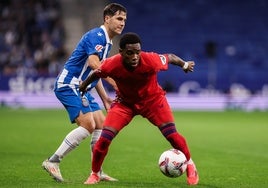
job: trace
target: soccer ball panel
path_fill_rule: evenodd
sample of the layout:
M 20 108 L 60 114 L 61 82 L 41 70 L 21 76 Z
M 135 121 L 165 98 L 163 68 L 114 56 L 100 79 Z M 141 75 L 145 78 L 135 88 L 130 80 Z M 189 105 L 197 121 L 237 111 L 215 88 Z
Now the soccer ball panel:
M 186 158 L 184 154 L 180 151 L 176 149 L 169 149 L 171 150 L 164 151 L 161 155 L 158 163 L 160 170 L 165 176 L 174 178 L 177 177 L 181 176 L 186 170 L 187 165 L 186 164 L 187 159 Z

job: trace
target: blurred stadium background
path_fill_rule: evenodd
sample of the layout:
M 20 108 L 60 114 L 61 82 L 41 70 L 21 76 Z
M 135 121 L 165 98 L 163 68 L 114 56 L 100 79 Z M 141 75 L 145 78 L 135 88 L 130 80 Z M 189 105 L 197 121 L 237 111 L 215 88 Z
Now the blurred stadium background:
M 163 53 L 170 52 L 175 53 L 186 60 L 194 60 L 196 64 L 195 72 L 191 74 L 185 74 L 176 68 L 172 68 L 159 74 L 159 81 L 166 92 L 172 108 L 180 110 L 212 110 L 241 109 L 249 111 L 254 110 L 268 110 L 268 4 L 267 0 L 238 0 L 234 1 L 228 0 L 223 1 L 219 0 L 161 0 L 136 0 L 128 1 L 118 0 L 114 1 L 123 4 L 128 10 L 128 19 L 124 32 L 136 32 L 141 36 L 143 43 L 143 50 Z M 33 108 L 62 108 L 52 91 L 55 78 L 74 47 L 84 32 L 102 24 L 102 9 L 110 1 L 97 0 L 1 0 L 0 5 L 1 14 L 0 19 L 0 101 L 2 106 Z M 114 47 L 111 55 L 117 52 L 118 36 L 114 41 Z M 110 87 L 106 84 L 107 90 L 111 91 Z

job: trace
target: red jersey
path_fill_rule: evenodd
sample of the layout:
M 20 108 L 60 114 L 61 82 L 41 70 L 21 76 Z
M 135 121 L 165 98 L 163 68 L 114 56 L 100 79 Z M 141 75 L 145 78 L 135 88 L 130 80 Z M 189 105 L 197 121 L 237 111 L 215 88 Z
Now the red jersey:
M 161 87 L 158 83 L 157 78 L 157 73 L 162 70 L 168 70 L 168 57 L 166 54 L 162 55 L 156 53 L 150 52 L 141 52 L 140 57 L 140 62 L 138 66 L 132 71 L 127 70 L 124 66 L 122 58 L 120 54 L 114 56 L 105 60 L 101 65 L 99 69 L 100 70 L 98 74 L 101 77 L 110 77 L 114 79 L 117 85 L 119 92 L 119 96 L 125 103 L 130 104 L 134 104 L 151 98 L 155 96 L 165 94 L 164 90 Z

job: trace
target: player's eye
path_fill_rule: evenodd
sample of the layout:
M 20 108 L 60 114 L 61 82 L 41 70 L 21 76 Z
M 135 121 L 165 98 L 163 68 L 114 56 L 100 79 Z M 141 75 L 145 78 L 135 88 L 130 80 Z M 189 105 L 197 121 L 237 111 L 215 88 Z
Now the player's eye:
M 129 56 L 134 54 L 134 51 L 127 50 L 126 52 L 127 56 L 128 54 Z
M 141 52 L 141 50 L 136 50 L 135 52 L 138 56 Z
M 126 54 L 130 56 L 130 55 L 134 55 L 135 54 L 139 55 L 141 51 L 139 50 L 128 50 L 127 49 Z

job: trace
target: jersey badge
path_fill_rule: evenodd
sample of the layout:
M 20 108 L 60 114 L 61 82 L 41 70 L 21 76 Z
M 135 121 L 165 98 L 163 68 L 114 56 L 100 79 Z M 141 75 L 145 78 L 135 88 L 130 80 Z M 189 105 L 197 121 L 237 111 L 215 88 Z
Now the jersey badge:
M 163 55 L 159 55 L 160 58 L 163 65 L 167 64 L 166 63 L 166 57 Z
M 103 46 L 101 45 L 96 45 L 95 47 L 96 51 L 101 52 L 103 48 Z

